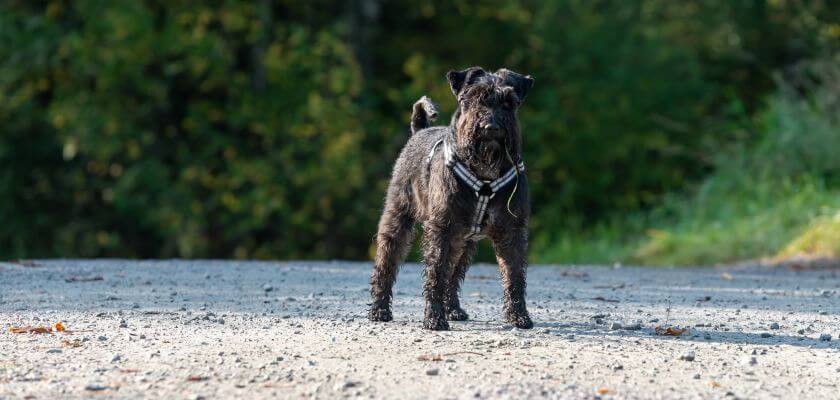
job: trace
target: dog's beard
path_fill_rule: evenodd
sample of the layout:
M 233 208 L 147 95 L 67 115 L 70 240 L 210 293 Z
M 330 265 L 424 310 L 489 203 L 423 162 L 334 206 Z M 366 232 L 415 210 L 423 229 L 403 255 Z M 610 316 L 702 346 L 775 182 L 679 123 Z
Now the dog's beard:
M 477 177 L 484 180 L 493 180 L 498 178 L 501 174 L 500 169 L 504 155 L 503 145 L 496 140 L 488 139 L 486 140 L 478 140 L 473 143 L 471 147 L 466 161 L 469 166 Z

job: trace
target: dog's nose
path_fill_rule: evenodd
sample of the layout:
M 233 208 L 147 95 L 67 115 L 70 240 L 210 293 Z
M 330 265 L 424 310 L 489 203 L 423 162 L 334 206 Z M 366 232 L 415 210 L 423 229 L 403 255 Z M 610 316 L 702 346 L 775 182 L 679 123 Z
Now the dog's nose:
M 499 125 L 494 122 L 490 122 L 488 123 L 487 123 L 482 127 L 484 131 L 488 134 L 493 136 L 497 136 L 500 131 L 500 129 Z

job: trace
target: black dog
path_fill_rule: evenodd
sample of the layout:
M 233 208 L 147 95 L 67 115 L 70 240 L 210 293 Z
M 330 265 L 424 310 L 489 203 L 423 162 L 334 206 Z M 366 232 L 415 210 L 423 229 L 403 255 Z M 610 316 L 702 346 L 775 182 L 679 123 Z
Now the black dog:
M 492 240 L 504 285 L 504 310 L 506 320 L 521 329 L 534 326 L 525 305 L 527 226 L 530 211 L 527 182 L 521 157 L 522 140 L 516 112 L 533 84 L 533 78 L 504 69 L 491 73 L 476 66 L 462 71 L 450 71 L 446 77 L 459 104 L 449 126 L 425 127 L 436 118 L 437 112 L 426 96 L 415 104 L 412 125 L 413 134 L 403 149 L 394 167 L 376 237 L 377 251 L 371 282 L 372 301 L 369 318 L 374 321 L 390 321 L 392 317 L 390 306 L 398 265 L 404 259 L 412 241 L 415 222 L 423 224 L 424 292 L 426 302 L 424 328 L 436 330 L 449 330 L 448 320 L 467 320 L 469 315 L 460 307 L 459 288 L 476 250 L 477 240 L 486 236 Z

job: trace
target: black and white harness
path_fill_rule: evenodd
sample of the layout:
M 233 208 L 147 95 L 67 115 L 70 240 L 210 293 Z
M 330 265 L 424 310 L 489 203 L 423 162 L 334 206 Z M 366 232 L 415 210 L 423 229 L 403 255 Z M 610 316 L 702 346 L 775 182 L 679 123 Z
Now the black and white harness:
M 472 173 L 469 168 L 457 159 L 451 146 L 446 139 L 441 139 L 433 145 L 427 158 L 427 164 L 430 164 L 437 148 L 442 144 L 444 160 L 447 167 L 457 176 L 459 180 L 470 188 L 477 197 L 477 204 L 470 229 L 467 233 L 465 239 L 476 241 L 484 237 L 482 233 L 484 222 L 484 218 L 489 202 L 502 188 L 518 179 L 518 174 L 524 174 L 525 170 L 524 162 L 520 160 L 500 177 L 493 181 L 481 180 Z

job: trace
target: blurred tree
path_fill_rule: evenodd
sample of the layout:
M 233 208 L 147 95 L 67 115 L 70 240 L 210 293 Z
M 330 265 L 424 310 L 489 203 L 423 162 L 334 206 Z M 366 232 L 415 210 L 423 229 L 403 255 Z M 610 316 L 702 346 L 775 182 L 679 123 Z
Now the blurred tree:
M 478 65 L 510 68 L 535 75 L 537 84 L 522 113 L 535 208 L 534 231 L 538 236 L 656 204 L 661 194 L 680 188 L 710 170 L 708 153 L 728 141 L 744 113 L 755 109 L 772 86 L 772 72 L 835 47 L 840 30 L 836 1 L 633 1 L 393 2 L 370 0 L 300 2 L 296 1 L 112 2 L 97 0 L 4 1 L 0 7 L 0 218 L 0 257 L 67 256 L 295 258 L 367 258 L 390 166 L 406 138 L 410 103 L 426 93 L 451 112 L 455 104 L 443 77 L 447 69 Z

